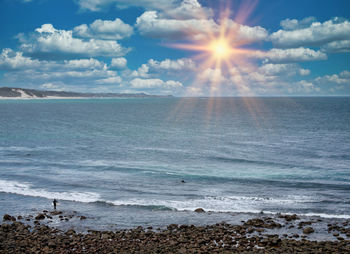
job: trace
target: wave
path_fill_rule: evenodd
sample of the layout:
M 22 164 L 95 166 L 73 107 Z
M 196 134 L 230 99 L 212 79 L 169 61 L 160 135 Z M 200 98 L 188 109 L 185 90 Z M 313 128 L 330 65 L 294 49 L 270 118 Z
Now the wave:
M 260 214 L 262 210 L 254 208 L 251 201 L 267 203 L 275 203 L 277 204 L 290 203 L 298 204 L 296 203 L 310 202 L 310 199 L 304 199 L 301 197 L 295 200 L 281 199 L 275 199 L 252 197 L 206 197 L 205 199 L 201 200 L 173 201 L 169 200 L 159 200 L 137 199 L 122 200 L 101 202 L 109 205 L 133 207 L 137 208 L 153 210 L 167 210 L 185 212 L 192 212 L 201 206 L 206 212 L 227 213 L 243 213 Z M 346 214 L 337 214 L 315 213 L 295 213 L 299 216 L 328 218 L 349 219 L 350 215 Z M 276 215 L 281 212 L 275 211 L 263 210 L 264 214 Z M 291 215 L 296 212 L 284 212 L 282 213 Z M 251 205 L 246 204 L 244 205 L 241 201 L 247 201 Z
M 85 202 L 89 203 L 90 202 L 95 202 L 101 199 L 100 195 L 96 193 L 90 192 L 79 192 L 75 191 L 63 192 L 57 192 L 49 191 L 45 189 L 33 188 L 31 184 L 25 183 L 21 183 L 14 181 L 0 180 L 0 192 L 16 194 L 27 196 L 38 197 L 50 199 L 56 198 L 56 199 L 68 201 Z
M 286 212 L 294 207 L 300 207 L 304 204 L 308 206 L 307 202 L 316 204 L 323 201 L 307 196 L 289 195 L 282 197 L 271 198 L 267 197 L 241 196 L 228 196 L 224 197 L 210 196 L 199 198 L 193 198 L 184 200 L 150 199 L 134 198 L 122 200 L 107 200 L 102 198 L 98 193 L 90 192 L 83 192 L 71 191 L 61 192 L 49 191 L 45 189 L 35 188 L 30 183 L 21 183 L 13 181 L 0 180 L 0 192 L 51 199 L 55 198 L 64 201 L 69 201 L 102 204 L 107 205 L 132 207 L 149 210 L 166 211 L 193 211 L 199 207 L 211 212 L 226 213 L 247 213 L 258 214 L 263 210 L 264 213 L 273 215 L 279 213 L 278 211 L 271 211 L 266 207 L 276 207 L 281 208 L 286 211 L 285 214 L 291 214 L 296 212 L 290 213 Z M 350 215 L 344 214 L 338 214 L 316 213 L 311 212 L 309 213 L 297 213 L 298 215 L 311 217 L 316 216 L 326 218 L 344 218 L 349 219 Z

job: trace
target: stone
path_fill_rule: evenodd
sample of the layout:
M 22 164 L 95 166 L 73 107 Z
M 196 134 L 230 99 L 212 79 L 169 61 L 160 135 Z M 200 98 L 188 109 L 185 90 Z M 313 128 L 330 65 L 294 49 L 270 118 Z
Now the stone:
M 34 218 L 37 220 L 41 220 L 45 219 L 45 215 L 41 213 L 39 214 Z
M 202 208 L 198 208 L 194 210 L 194 212 L 199 213 L 205 213 L 205 210 Z
M 12 216 L 8 214 L 6 214 L 3 216 L 3 220 L 6 221 L 11 221 L 12 220 Z
M 306 227 L 303 231 L 304 234 L 309 234 L 314 232 L 314 229 L 311 227 Z

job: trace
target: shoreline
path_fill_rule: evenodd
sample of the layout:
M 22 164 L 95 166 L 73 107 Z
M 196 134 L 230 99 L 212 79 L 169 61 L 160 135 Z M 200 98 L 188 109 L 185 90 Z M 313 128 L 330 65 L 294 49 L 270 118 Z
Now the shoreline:
M 249 219 L 238 224 L 230 224 L 223 222 L 210 225 L 186 225 L 171 224 L 163 228 L 143 227 L 135 227 L 131 229 L 116 229 L 112 231 L 100 230 L 88 230 L 84 232 L 80 232 L 73 228 L 62 230 L 49 225 L 50 221 L 68 222 L 72 220 L 83 222 L 92 219 L 73 211 L 72 213 L 57 210 L 51 211 L 44 210 L 36 215 L 20 216 L 15 217 L 8 214 L 3 215 L 3 222 L 0 228 L 0 248 L 7 253 L 16 252 L 35 251 L 55 253 L 67 252 L 82 253 L 109 253 L 113 252 L 122 253 L 237 253 L 245 252 L 250 253 L 293 253 L 297 252 L 310 253 L 350 253 L 350 219 L 326 224 L 328 233 L 332 236 L 333 240 L 322 240 L 318 241 L 310 240 L 309 236 L 317 233 L 318 228 L 317 223 L 324 223 L 323 219 L 314 219 L 306 220 L 295 215 L 280 214 L 276 217 L 266 215 Z M 275 232 L 282 230 L 283 234 Z

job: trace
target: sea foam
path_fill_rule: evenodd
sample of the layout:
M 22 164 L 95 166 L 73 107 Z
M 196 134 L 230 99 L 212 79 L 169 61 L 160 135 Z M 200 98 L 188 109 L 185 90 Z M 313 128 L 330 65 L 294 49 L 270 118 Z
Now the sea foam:
M 79 192 L 75 191 L 63 192 L 55 192 L 49 191 L 45 189 L 39 188 L 34 188 L 31 184 L 27 183 L 22 183 L 15 181 L 0 180 L 0 192 L 2 192 L 22 195 L 36 197 L 51 199 L 55 198 L 61 200 L 81 202 L 96 202 L 100 200 L 100 195 L 96 193 L 92 192 Z

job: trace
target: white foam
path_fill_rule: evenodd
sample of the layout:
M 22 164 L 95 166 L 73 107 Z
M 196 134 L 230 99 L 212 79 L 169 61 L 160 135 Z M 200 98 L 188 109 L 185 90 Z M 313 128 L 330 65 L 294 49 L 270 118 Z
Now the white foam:
M 21 183 L 13 181 L 0 180 L 0 192 L 10 193 L 28 196 L 36 197 L 40 197 L 44 198 L 51 199 L 55 198 L 61 200 L 73 201 L 82 202 L 95 202 L 100 200 L 100 195 L 96 193 L 90 192 L 78 192 L 74 191 L 68 192 L 55 192 L 49 191 L 45 189 L 41 189 L 33 188 L 31 184 L 25 183 Z
M 115 205 L 124 205 L 153 206 L 164 206 L 181 211 L 193 211 L 200 207 L 207 211 L 220 212 L 241 212 L 258 213 L 262 210 L 259 208 L 265 205 L 274 204 L 281 206 L 286 205 L 290 206 L 291 204 L 309 202 L 317 202 L 309 198 L 296 196 L 292 196 L 284 199 L 274 199 L 270 198 L 254 197 L 230 196 L 228 197 L 206 197 L 203 199 L 177 200 L 160 200 L 140 199 L 136 198 L 125 200 L 118 200 L 109 202 Z
M 127 200 L 123 200 L 109 201 L 108 203 L 120 206 L 122 205 L 139 206 L 163 206 L 179 211 L 193 211 L 198 208 L 202 208 L 206 211 L 214 212 L 233 213 L 252 213 L 256 214 L 261 213 L 261 209 L 255 209 L 254 204 L 249 201 L 253 200 L 259 200 L 265 203 L 266 199 L 257 198 L 241 197 L 236 197 L 236 202 L 232 202 L 228 203 L 226 198 L 216 198 L 208 197 L 204 199 L 180 201 L 168 200 L 158 200 L 138 199 L 136 198 Z M 328 218 L 349 219 L 350 215 L 345 214 L 341 215 L 336 214 L 314 213 L 296 213 L 299 216 Z M 263 210 L 264 214 L 276 215 L 280 212 L 267 211 Z M 272 202 L 278 203 L 278 200 L 274 200 L 268 199 Z M 283 213 L 291 215 L 295 213 Z M 229 200 L 233 201 L 232 196 Z M 243 202 L 248 200 L 249 202 Z

